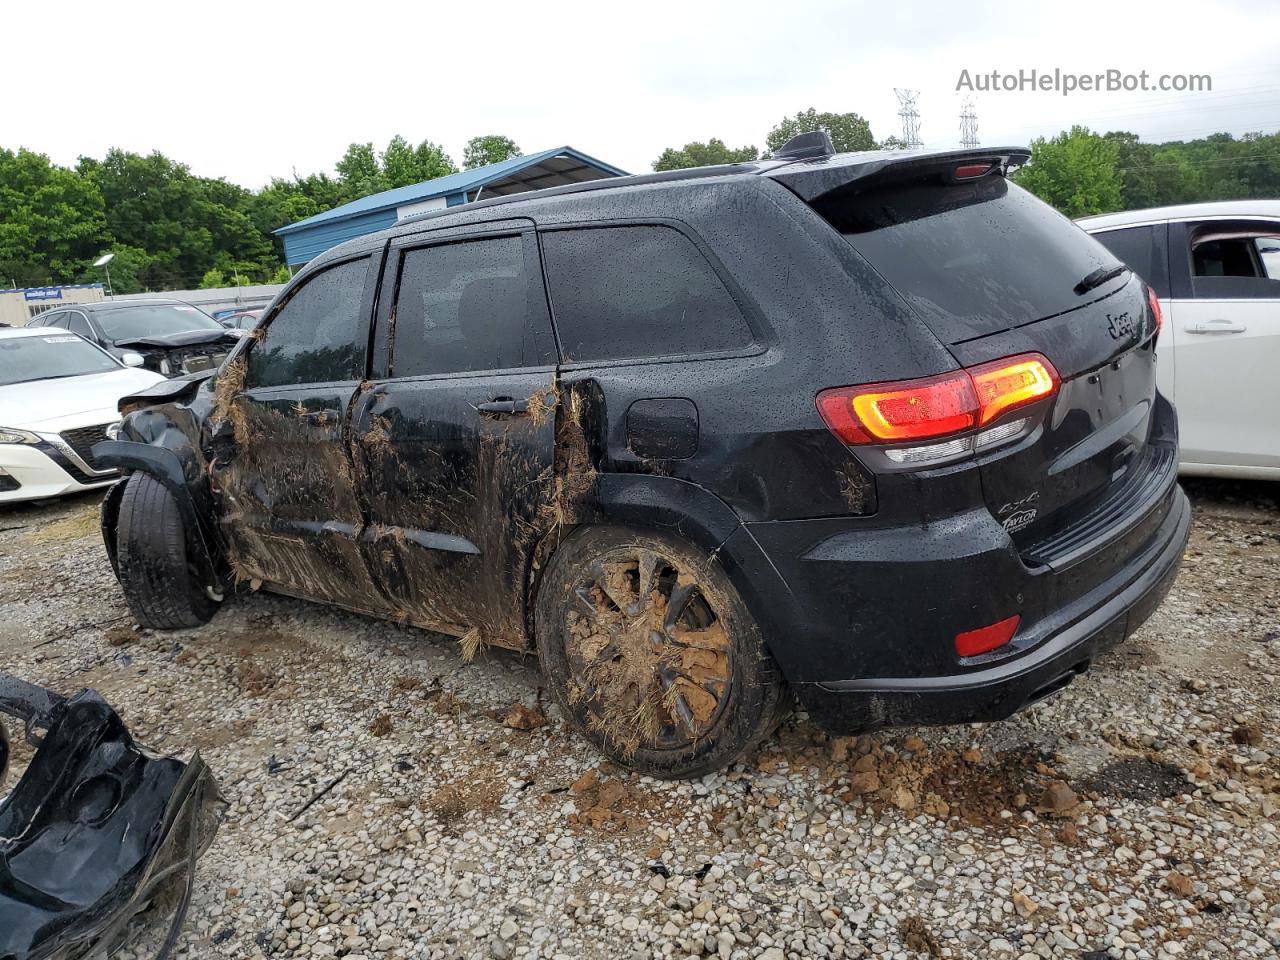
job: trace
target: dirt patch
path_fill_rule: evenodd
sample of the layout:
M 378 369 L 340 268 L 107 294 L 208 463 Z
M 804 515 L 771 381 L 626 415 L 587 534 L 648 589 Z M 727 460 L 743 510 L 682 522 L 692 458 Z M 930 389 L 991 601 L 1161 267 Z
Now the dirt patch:
M 1171 764 L 1158 762 L 1144 757 L 1134 757 L 1117 760 L 1107 765 L 1091 776 L 1076 784 L 1082 791 L 1113 797 L 1120 797 L 1149 802 L 1192 793 L 1196 789 L 1180 768 Z
M 67 517 L 49 524 L 36 526 L 24 535 L 26 540 L 30 544 L 75 540 L 91 536 L 101 537 L 101 528 L 98 510 L 94 507 L 86 507 Z
M 909 949 L 918 953 L 927 954 L 932 957 L 942 957 L 942 952 L 939 942 L 929 929 L 924 919 L 918 916 L 907 916 L 901 921 L 898 929 L 899 935 Z

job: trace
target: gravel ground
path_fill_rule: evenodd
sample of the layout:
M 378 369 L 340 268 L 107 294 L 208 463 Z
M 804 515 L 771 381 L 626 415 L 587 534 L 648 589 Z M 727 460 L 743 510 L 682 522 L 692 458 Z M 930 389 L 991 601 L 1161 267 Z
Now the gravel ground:
M 156 749 L 204 755 L 231 801 L 227 819 L 201 868 L 181 954 L 188 957 L 762 957 L 1274 957 L 1280 947 L 1280 573 L 1280 485 L 1192 483 L 1196 520 L 1183 571 L 1170 598 L 1142 631 L 1059 696 L 1001 724 L 897 731 L 834 742 L 799 716 L 739 766 L 695 782 L 669 783 L 640 778 L 604 762 L 570 732 L 542 698 L 536 661 L 495 651 L 467 664 L 451 639 L 261 593 L 234 598 L 207 628 L 166 634 L 135 631 L 97 538 L 95 497 L 0 512 L 0 662 L 13 673 L 65 692 L 93 686 L 119 709 L 138 738 Z

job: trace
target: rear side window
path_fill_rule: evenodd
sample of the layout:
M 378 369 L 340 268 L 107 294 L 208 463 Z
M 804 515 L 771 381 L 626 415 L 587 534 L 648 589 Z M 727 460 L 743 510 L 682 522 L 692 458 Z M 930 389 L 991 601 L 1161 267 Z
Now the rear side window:
M 693 242 L 676 229 L 658 224 L 545 232 L 542 239 L 553 313 L 565 361 L 591 361 L 702 353 L 740 348 L 752 342 L 752 333 L 731 295 Z
M 1168 264 L 1166 246 L 1160 239 L 1165 231 L 1165 224 L 1160 224 L 1105 231 L 1093 236 L 1144 280 L 1162 297 L 1169 297 Z
M 554 364 L 554 347 L 547 332 L 541 285 L 533 278 L 526 262 L 524 240 L 518 235 L 459 242 L 410 250 L 404 254 L 395 314 L 392 376 L 407 377 Z
M 250 348 L 246 384 L 251 388 L 351 380 L 363 377 L 365 356 L 364 338 L 365 332 L 360 313 L 369 264 L 367 257 L 327 269 L 308 278 L 272 319 L 261 340 Z
M 1109 287 L 1102 287 L 1083 297 L 1074 293 L 1075 285 L 1099 267 L 1115 265 L 1115 257 L 1073 223 L 1001 175 L 989 175 L 975 181 L 955 183 L 926 179 L 845 191 L 818 199 L 814 206 L 909 303 L 944 343 L 956 343 L 1066 312 L 1105 294 Z
M 77 313 L 73 313 L 69 315 L 68 330 L 88 339 L 93 339 L 93 335 L 87 319 L 83 314 Z

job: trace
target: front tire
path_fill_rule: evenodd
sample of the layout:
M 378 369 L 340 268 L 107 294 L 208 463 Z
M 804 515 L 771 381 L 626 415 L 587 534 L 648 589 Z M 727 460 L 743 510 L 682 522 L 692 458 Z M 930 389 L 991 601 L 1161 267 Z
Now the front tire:
M 582 734 L 615 762 L 658 778 L 697 777 L 729 764 L 769 734 L 778 725 L 790 702 L 786 686 L 764 643 L 758 627 L 720 566 L 682 539 L 654 532 L 609 526 L 581 528 L 560 546 L 541 579 L 535 609 L 535 633 L 541 665 L 559 709 Z
M 176 629 L 199 626 L 208 622 L 217 610 L 218 602 L 209 597 L 188 564 L 186 530 L 174 496 L 156 478 L 144 473 L 134 473 L 126 482 L 120 501 L 116 527 L 117 575 L 129 607 L 142 626 L 158 629 Z

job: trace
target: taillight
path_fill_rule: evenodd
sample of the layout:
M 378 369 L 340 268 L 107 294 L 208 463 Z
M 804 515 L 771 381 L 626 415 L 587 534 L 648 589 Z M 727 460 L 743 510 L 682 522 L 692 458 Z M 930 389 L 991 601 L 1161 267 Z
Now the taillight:
M 1043 355 L 1031 353 L 983 364 L 956 372 L 917 380 L 826 389 L 817 394 L 817 407 L 826 424 L 843 442 L 851 445 L 890 444 L 939 439 L 987 425 L 1005 414 L 1055 393 L 1060 381 L 1051 363 Z M 902 463 L 909 458 L 893 458 Z
M 1154 336 L 1158 336 L 1162 329 L 1163 325 L 1163 313 L 1156 293 L 1153 288 L 1148 288 L 1148 298 L 1151 309 L 1154 316 L 1155 324 Z
M 975 179 L 984 175 L 993 169 L 994 164 L 989 162 L 958 165 L 954 171 L 954 177 L 958 180 Z
M 961 657 L 977 656 L 999 648 L 1009 643 L 1015 633 L 1020 621 L 1020 616 L 1015 615 L 990 625 L 957 634 L 954 639 L 956 653 Z

